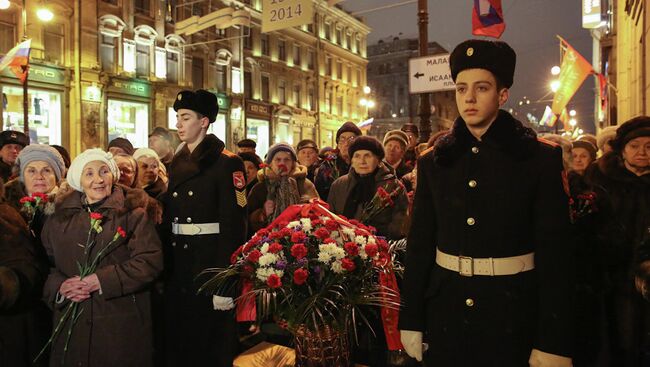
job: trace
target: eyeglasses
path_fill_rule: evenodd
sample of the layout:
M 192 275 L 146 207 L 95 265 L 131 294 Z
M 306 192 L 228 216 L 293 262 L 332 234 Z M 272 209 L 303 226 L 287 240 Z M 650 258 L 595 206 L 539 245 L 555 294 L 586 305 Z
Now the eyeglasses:
M 346 143 L 350 143 L 356 139 L 356 136 L 352 136 L 347 138 L 341 137 L 339 138 L 338 142 L 339 144 Z

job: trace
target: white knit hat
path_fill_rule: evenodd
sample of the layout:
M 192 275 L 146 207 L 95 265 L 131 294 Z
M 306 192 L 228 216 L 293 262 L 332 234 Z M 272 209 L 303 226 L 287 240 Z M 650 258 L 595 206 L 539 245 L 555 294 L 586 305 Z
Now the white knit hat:
M 140 158 L 143 157 L 149 157 L 154 158 L 158 160 L 160 160 L 159 156 L 158 155 L 155 151 L 155 150 L 148 148 L 139 148 L 134 152 L 133 157 L 136 161 Z
M 89 162 L 96 161 L 100 161 L 107 164 L 113 175 L 113 182 L 115 183 L 119 180 L 120 172 L 112 154 L 104 151 L 98 148 L 88 149 L 76 157 L 71 164 L 66 177 L 69 185 L 76 190 L 82 192 L 83 190 L 80 179 L 84 168 Z

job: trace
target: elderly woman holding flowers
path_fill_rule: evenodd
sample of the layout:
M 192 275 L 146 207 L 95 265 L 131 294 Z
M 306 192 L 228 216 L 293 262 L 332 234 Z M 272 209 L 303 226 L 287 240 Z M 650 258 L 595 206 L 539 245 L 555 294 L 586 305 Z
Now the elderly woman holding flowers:
M 251 230 L 256 231 L 266 226 L 284 211 L 289 206 L 295 204 L 308 203 L 311 199 L 319 197 L 314 184 L 306 178 L 308 169 L 298 163 L 295 151 L 291 146 L 285 143 L 279 143 L 272 146 L 267 153 L 266 166 L 258 172 L 258 182 L 252 189 L 248 196 L 249 224 Z
M 161 244 L 151 219 L 158 205 L 143 191 L 114 184 L 119 180 L 119 170 L 111 154 L 98 149 L 90 149 L 77 156 L 72 163 L 67 175 L 68 184 L 74 190 L 57 197 L 55 211 L 48 219 L 42 233 L 42 240 L 53 265 L 44 287 L 44 299 L 54 310 L 54 328 L 51 339 L 51 366 L 152 366 L 152 340 L 149 287 L 160 273 L 163 265 Z
M 334 213 L 341 214 L 350 219 L 355 219 L 366 225 L 370 225 L 376 228 L 378 235 L 391 239 L 398 239 L 403 237 L 402 230 L 408 204 L 406 193 L 403 184 L 382 161 L 384 154 L 383 146 L 376 138 L 364 136 L 354 140 L 349 149 L 352 164 L 349 173 L 339 178 L 332 184 L 328 198 L 328 204 Z

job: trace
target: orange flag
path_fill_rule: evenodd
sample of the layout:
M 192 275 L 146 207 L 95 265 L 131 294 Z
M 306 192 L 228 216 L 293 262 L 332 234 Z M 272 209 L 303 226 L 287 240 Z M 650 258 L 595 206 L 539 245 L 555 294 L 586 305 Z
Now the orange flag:
M 552 106 L 553 113 L 560 114 L 589 74 L 593 73 L 593 67 L 587 60 L 568 44 L 564 39 L 560 38 L 561 45 L 564 49 L 561 66 L 561 71 L 559 77 L 560 86 L 555 94 Z

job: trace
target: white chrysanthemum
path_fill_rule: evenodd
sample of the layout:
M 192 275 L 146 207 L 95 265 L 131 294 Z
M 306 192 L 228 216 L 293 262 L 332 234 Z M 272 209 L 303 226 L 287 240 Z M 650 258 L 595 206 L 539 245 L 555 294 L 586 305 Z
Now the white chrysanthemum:
M 261 245 L 260 251 L 262 254 L 266 254 L 267 253 L 269 248 L 269 244 L 265 242 L 262 246 Z
M 360 235 L 355 237 L 355 242 L 360 245 L 365 245 L 367 241 L 366 237 Z
M 376 240 L 374 236 L 369 236 L 367 240 L 367 243 L 370 244 L 375 244 L 376 242 Z
M 320 251 L 318 255 L 318 261 L 322 262 L 323 263 L 327 263 L 331 260 L 332 256 L 332 255 L 325 251 Z
M 338 274 L 343 273 L 344 270 L 342 266 L 342 262 L 338 260 L 336 261 L 335 261 L 331 264 L 331 268 L 334 272 Z
M 273 269 L 271 268 L 265 267 L 261 267 L 256 270 L 256 277 L 261 281 L 266 282 L 267 279 L 269 275 L 273 273 Z
M 273 264 L 278 260 L 278 256 L 272 253 L 266 253 L 259 258 L 259 265 L 262 266 L 266 266 L 272 264 Z
M 332 255 L 338 260 L 343 259 L 346 255 L 345 251 L 343 248 L 337 247 L 333 250 Z
M 347 227 L 342 227 L 342 230 L 341 230 L 346 236 L 350 238 L 354 238 L 355 236 L 355 232 L 353 228 Z
M 303 231 L 307 232 L 311 232 L 312 228 L 313 228 L 312 225 L 311 220 L 308 218 L 301 218 L 300 221 Z
M 368 257 L 367 253 L 366 253 L 364 248 L 362 245 L 359 249 L 359 255 L 361 259 L 366 260 Z
M 292 221 L 287 224 L 287 227 L 292 229 L 300 225 L 300 222 L 298 221 Z

